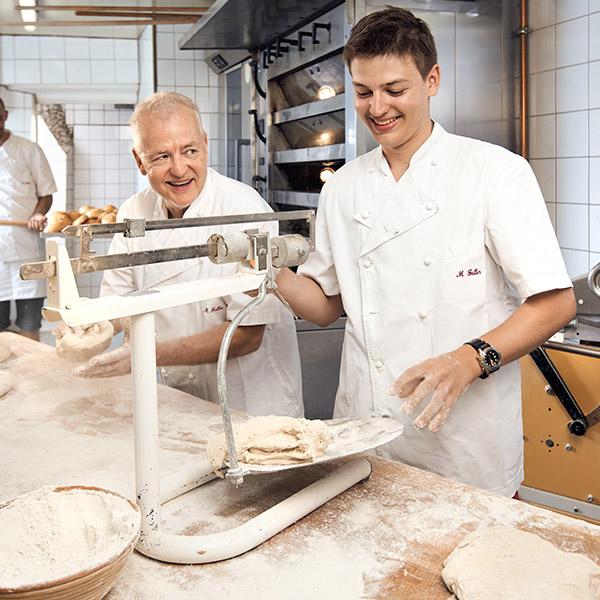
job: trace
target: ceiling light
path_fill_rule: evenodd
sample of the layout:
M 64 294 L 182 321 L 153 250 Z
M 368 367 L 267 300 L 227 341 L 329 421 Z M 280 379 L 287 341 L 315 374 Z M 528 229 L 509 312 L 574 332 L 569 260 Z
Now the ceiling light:
M 33 10 L 21 10 L 21 17 L 24 22 L 29 23 L 35 22 L 37 19 L 37 11 Z M 19 0 L 19 5 L 23 7 L 36 7 L 36 0 Z M 33 32 L 37 28 L 33 25 L 25 25 L 24 29 L 29 32 Z

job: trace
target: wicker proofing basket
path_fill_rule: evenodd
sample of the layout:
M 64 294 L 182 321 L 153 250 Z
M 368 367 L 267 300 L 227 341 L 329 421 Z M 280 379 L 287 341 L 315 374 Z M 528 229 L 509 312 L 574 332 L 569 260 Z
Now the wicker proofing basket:
M 21 587 L 12 589 L 0 588 L 0 600 L 99 600 L 105 596 L 114 584 L 122 570 L 126 565 L 132 553 L 139 534 L 139 518 L 138 526 L 122 549 L 102 564 L 93 567 L 54 581 L 45 582 L 38 585 Z M 127 498 L 115 492 L 97 487 L 85 486 L 56 487 L 53 492 L 58 492 L 82 489 L 114 495 L 126 501 L 139 516 L 139 508 Z

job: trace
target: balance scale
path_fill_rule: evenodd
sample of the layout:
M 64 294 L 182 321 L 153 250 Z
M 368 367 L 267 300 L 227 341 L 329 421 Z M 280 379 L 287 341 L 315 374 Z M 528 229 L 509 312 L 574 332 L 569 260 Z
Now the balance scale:
M 246 475 L 307 466 L 366 451 L 390 441 L 402 433 L 402 425 L 390 418 L 325 420 L 332 439 L 324 455 L 313 462 L 282 466 L 249 465 L 238 461 L 226 389 L 226 362 L 232 335 L 246 315 L 265 298 L 268 289 L 274 289 L 273 268 L 300 265 L 314 248 L 314 210 L 151 221 L 140 218 L 125 219 L 122 223 L 69 226 L 62 230 L 61 236 L 80 237 L 80 258 L 69 258 L 64 237 L 49 237 L 46 241 L 47 261 L 22 265 L 20 273 L 22 279 L 47 279 L 47 303 L 42 312 L 48 321 L 63 321 L 71 327 L 100 321 L 129 317 L 133 398 L 136 498 L 141 514 L 141 530 L 136 550 L 151 558 L 178 564 L 202 564 L 232 558 L 257 546 L 355 484 L 369 478 L 372 469 L 369 461 L 362 456 L 353 460 L 238 527 L 214 534 L 193 536 L 171 534 L 161 530 L 161 505 L 214 479 L 216 475 L 207 459 L 161 480 L 159 470 L 158 402 L 155 347 L 155 311 L 234 293 L 258 290 L 257 295 L 234 317 L 223 338 L 217 363 L 218 391 L 229 457 L 225 477 L 236 485 L 242 484 Z M 137 291 L 123 295 L 87 299 L 79 296 L 74 275 L 108 269 L 206 256 L 215 264 L 238 262 L 236 274 Z M 309 240 L 296 234 L 272 237 L 255 229 L 225 234 L 214 234 L 202 245 L 98 256 L 89 248 L 94 236 L 121 234 L 127 237 L 142 237 L 148 231 L 161 229 L 250 223 L 305 219 L 309 226 Z

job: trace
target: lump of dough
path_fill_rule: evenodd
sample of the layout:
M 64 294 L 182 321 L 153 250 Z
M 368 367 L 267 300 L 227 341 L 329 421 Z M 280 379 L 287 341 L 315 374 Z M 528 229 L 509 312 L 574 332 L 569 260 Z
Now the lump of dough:
M 85 362 L 108 348 L 111 343 L 114 331 L 112 324 L 108 321 L 101 321 L 101 322 L 85 325 L 75 329 L 75 331 L 67 334 L 56 342 L 56 352 L 60 358 L 74 362 Z
M 11 374 L 7 371 L 0 371 L 0 397 L 4 396 L 7 393 L 12 389 L 12 379 Z
M 0 362 L 2 362 L 6 360 L 11 356 L 11 352 L 10 348 L 7 344 L 0 342 Z
M 250 464 L 273 465 L 285 465 L 312 461 L 324 454 L 330 439 L 328 428 L 322 421 L 279 416 L 264 416 L 254 418 L 245 423 L 233 426 L 235 440 L 239 461 Z M 216 473 L 223 467 L 228 459 L 227 445 L 225 434 L 221 433 L 209 440 L 207 446 L 207 455 Z
M 545 600 L 550 598 L 576 600 L 600 600 L 600 566 L 582 554 L 561 551 L 535 534 L 508 527 L 492 527 L 471 532 L 445 560 L 442 577 L 447 586 L 459 600 L 501 600 L 512 599 Z

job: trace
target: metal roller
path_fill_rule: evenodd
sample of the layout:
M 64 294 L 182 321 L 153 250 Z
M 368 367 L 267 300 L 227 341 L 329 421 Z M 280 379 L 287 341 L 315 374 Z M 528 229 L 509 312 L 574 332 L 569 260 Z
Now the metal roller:
M 308 240 L 303 236 L 299 234 L 290 234 L 290 235 L 275 237 L 271 239 L 272 252 L 273 256 L 272 261 L 273 266 L 278 268 L 302 265 L 307 259 L 309 255 L 310 249 Z

